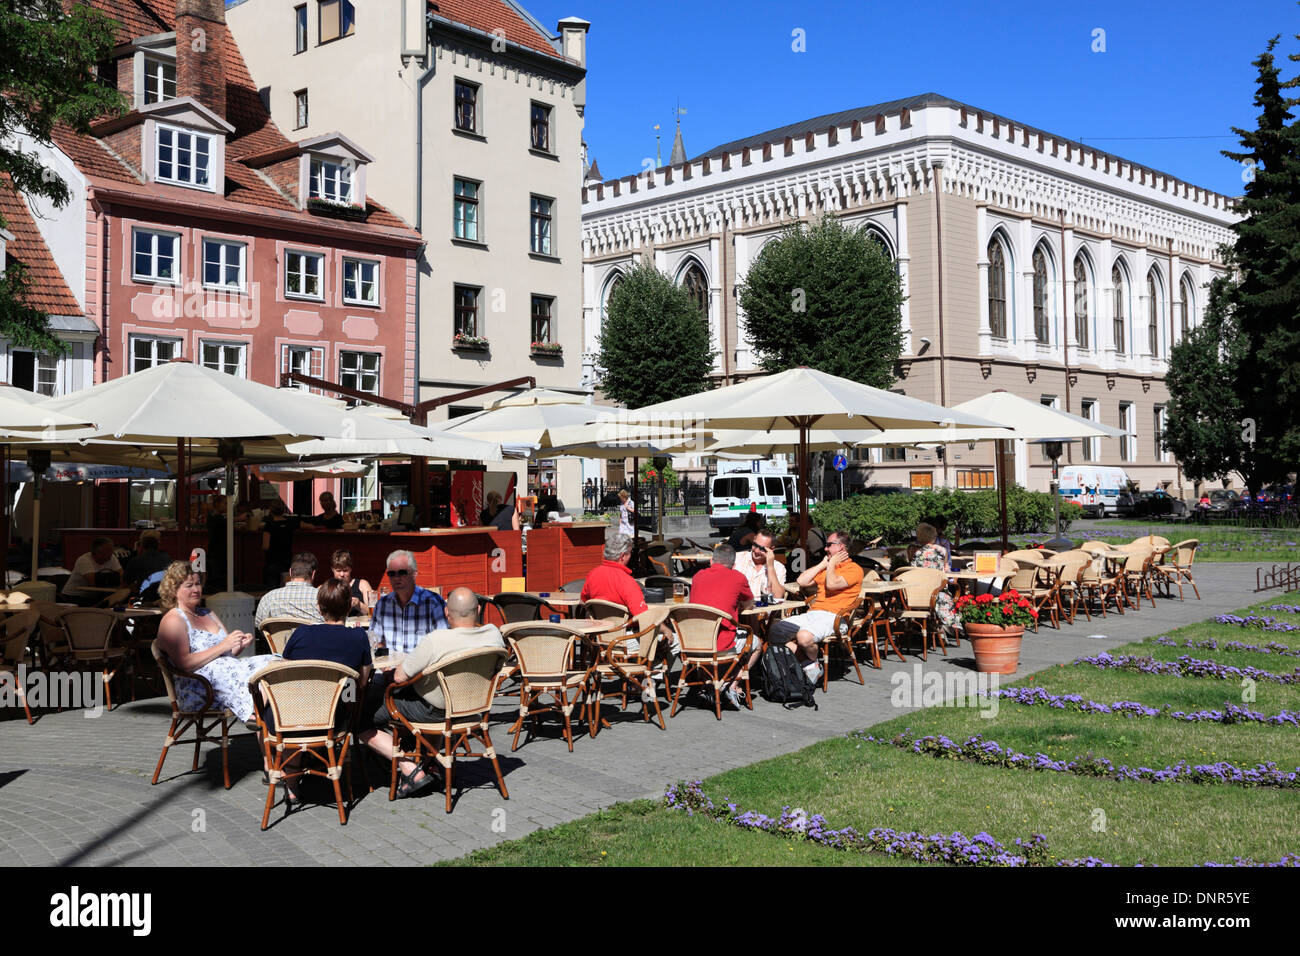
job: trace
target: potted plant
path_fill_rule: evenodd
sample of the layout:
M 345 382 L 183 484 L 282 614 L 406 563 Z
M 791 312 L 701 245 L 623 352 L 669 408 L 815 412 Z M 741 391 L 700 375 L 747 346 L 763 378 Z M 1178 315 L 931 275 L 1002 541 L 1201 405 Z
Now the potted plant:
M 530 348 L 533 355 L 547 357 L 559 356 L 562 352 L 562 346 L 559 342 L 539 341 L 533 341 Z
M 453 348 L 471 351 L 479 351 L 486 352 L 489 348 L 489 340 L 485 337 L 471 335 L 461 332 L 456 332 L 453 338 Z
M 1037 621 L 1037 612 L 1029 601 L 1012 588 L 997 596 L 986 594 L 976 596 L 964 595 L 957 600 L 955 608 L 962 622 L 964 635 L 969 639 L 974 650 L 977 671 L 985 673 L 1012 674 L 1017 670 L 1022 638 L 1026 626 Z

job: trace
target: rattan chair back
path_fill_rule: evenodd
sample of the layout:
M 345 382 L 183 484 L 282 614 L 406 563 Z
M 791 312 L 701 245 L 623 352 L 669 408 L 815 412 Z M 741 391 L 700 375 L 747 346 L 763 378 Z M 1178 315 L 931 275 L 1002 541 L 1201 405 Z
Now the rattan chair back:
M 1199 546 L 1199 539 L 1188 539 L 1172 545 L 1166 553 L 1166 557 L 1170 564 L 1179 568 L 1190 568 L 1194 561 L 1196 551 Z
M 503 592 L 494 596 L 492 600 L 499 610 L 506 624 L 542 620 L 547 612 L 547 605 L 542 599 L 525 593 L 517 592 Z
M 480 715 L 490 710 L 500 668 L 509 653 L 503 647 L 467 650 L 445 658 L 425 670 L 423 677 L 436 677 L 444 697 L 444 708 L 447 720 L 453 721 L 465 717 Z
M 522 680 L 538 682 L 560 678 L 570 669 L 577 639 L 575 635 L 554 633 L 529 633 L 523 631 L 514 633 L 507 640 L 514 653 Z
M 1108 543 L 1097 541 L 1086 541 L 1080 544 L 1079 549 L 1095 555 L 1095 554 L 1108 552 L 1115 549 L 1115 546 Z
M 0 642 L 0 665 L 10 664 L 16 667 L 22 664 L 26 659 L 31 640 L 39 625 L 40 615 L 36 609 L 30 609 L 10 616 L 3 623 L 3 638 Z
M 1024 549 L 1009 552 L 1003 557 L 1023 563 L 1028 562 L 1040 564 L 1046 559 L 1042 551 L 1035 549 Z
M 626 624 L 630 617 L 629 610 L 622 605 L 604 600 L 594 599 L 584 602 L 580 607 L 580 616 L 589 619 L 601 620 L 618 625 Z
M 59 618 L 74 657 L 77 661 L 91 661 L 102 660 L 109 651 L 111 641 L 118 619 L 111 611 L 96 609 L 76 609 L 65 611 Z
M 360 675 L 353 669 L 334 662 L 319 660 L 273 661 L 252 674 L 248 682 L 256 700 L 259 692 L 264 694 L 274 718 L 276 737 L 288 734 L 328 734 L 335 726 L 337 709 L 350 681 L 355 687 Z
M 946 584 L 946 575 L 942 570 L 929 568 L 912 568 L 899 579 L 904 585 L 903 600 L 908 610 L 927 610 L 932 608 L 939 592 Z
M 674 605 L 670 608 L 667 620 L 679 639 L 682 656 L 713 656 L 717 647 L 717 640 L 722 621 L 728 619 L 728 615 L 716 608 L 706 605 L 685 603 Z
M 1036 565 L 1030 565 L 1018 568 L 1011 576 L 1007 586 L 1011 589 L 1022 592 L 1028 592 L 1037 586 L 1039 569 Z
M 299 627 L 313 622 L 297 618 L 285 616 L 269 618 L 263 621 L 259 628 L 272 653 L 279 655 L 283 653 L 285 647 L 293 633 Z

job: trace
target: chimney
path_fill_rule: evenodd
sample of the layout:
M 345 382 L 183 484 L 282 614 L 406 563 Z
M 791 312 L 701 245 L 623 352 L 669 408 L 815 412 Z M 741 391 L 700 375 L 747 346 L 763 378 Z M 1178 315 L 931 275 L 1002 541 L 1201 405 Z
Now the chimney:
M 558 22 L 558 27 L 562 40 L 562 51 L 564 56 L 585 68 L 586 64 L 586 39 L 591 23 L 576 17 L 568 17 Z
M 226 80 L 222 49 L 225 33 L 224 0 L 176 0 L 177 88 L 177 97 L 192 97 L 224 119 L 226 115 Z

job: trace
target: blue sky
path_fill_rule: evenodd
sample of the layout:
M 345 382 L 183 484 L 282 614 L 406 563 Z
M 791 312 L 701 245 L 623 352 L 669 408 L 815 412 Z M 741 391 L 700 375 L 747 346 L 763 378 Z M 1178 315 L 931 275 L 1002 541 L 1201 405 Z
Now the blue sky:
M 689 4 L 580 0 L 521 0 L 526 8 L 551 30 L 566 15 L 591 20 L 585 138 L 606 179 L 637 172 L 655 151 L 654 124 L 662 125 L 664 161 L 671 148 L 675 100 L 688 111 L 681 121 L 688 154 L 800 119 L 931 91 L 1096 147 L 1231 196 L 1242 190 L 1241 167 L 1218 153 L 1237 144 L 1228 127 L 1254 125 L 1254 60 L 1274 33 L 1283 35 L 1277 54 L 1286 78 L 1300 72 L 1284 55 L 1300 51 L 1300 7 L 1292 0 L 1075 2 L 1003 0 L 996 4 L 942 0 L 855 3 L 729 2 L 698 0 Z M 1105 52 L 1093 52 L 1095 29 L 1104 30 Z M 794 52 L 795 30 L 803 30 L 805 52 Z

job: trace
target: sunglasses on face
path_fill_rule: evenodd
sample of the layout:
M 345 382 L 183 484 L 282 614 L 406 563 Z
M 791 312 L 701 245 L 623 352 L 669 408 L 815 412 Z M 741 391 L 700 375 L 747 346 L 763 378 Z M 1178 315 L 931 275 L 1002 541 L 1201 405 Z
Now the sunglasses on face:
M 388 569 L 386 573 L 391 578 L 398 578 L 411 575 L 413 573 L 408 569 Z

